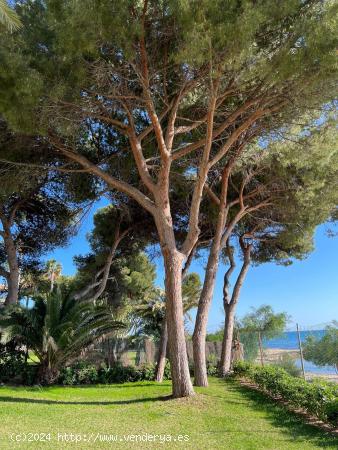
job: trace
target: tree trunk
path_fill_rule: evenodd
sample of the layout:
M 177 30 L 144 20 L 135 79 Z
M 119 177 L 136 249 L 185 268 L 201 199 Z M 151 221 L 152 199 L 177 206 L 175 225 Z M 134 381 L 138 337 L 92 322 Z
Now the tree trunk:
M 239 241 L 243 255 L 243 261 L 240 272 L 237 277 L 231 297 L 229 292 L 230 280 L 231 275 L 235 267 L 235 261 L 228 241 L 227 244 L 227 249 L 230 265 L 224 276 L 223 297 L 223 301 L 225 313 L 225 322 L 220 365 L 220 375 L 225 376 L 229 374 L 231 366 L 232 347 L 236 307 L 240 294 L 241 289 L 250 265 L 250 259 L 252 244 L 246 244 L 244 240 L 244 236 L 240 236 Z
M 54 368 L 49 365 L 47 360 L 43 360 L 45 361 L 42 361 L 37 374 L 38 382 L 43 385 L 50 385 L 54 383 L 57 379 L 60 373 L 58 369 Z
M 17 304 L 19 300 L 19 268 L 16 249 L 13 239 L 9 232 L 6 232 L 4 239 L 5 249 L 7 254 L 7 258 L 9 269 L 9 275 L 7 279 L 8 287 L 8 291 L 5 303 L 6 306 L 12 304 Z
M 264 364 L 264 357 L 262 341 L 261 337 L 261 333 L 259 331 L 258 334 L 258 339 L 260 354 L 261 365 L 263 368 Z
M 168 339 L 167 324 L 166 317 L 164 317 L 163 322 L 158 352 L 157 362 L 156 366 L 155 381 L 160 382 L 164 381 L 163 380 L 164 372 L 166 360 L 167 346 Z
M 222 239 L 228 211 L 226 207 L 227 197 L 228 183 L 231 166 L 226 166 L 223 171 L 222 176 L 222 186 L 219 204 L 218 216 L 215 233 L 212 243 L 207 265 L 203 287 L 199 301 L 193 336 L 194 374 L 194 384 L 197 386 L 207 387 L 208 385 L 205 349 L 205 343 L 207 328 L 208 314 L 215 286 L 215 281 L 219 263 L 219 256 L 222 244 Z
M 168 247 L 163 247 L 162 250 L 164 259 L 165 273 L 166 301 L 166 313 L 168 332 L 168 343 L 171 367 L 173 397 L 185 397 L 194 395 L 194 391 L 192 385 L 190 377 L 185 338 L 182 296 L 182 275 L 183 255 L 176 250 L 169 250 Z
M 213 244 L 208 260 L 204 283 L 198 307 L 193 336 L 194 377 L 194 384 L 197 386 L 207 387 L 208 385 L 205 350 L 205 342 L 207 329 L 208 315 L 209 309 L 213 294 L 219 258 L 219 246 Z
M 224 333 L 222 345 L 222 349 L 220 365 L 220 375 L 224 377 L 229 374 L 231 366 L 232 347 L 234 327 L 235 315 L 235 304 L 231 304 L 226 306 L 225 315 L 226 313 L 225 320 Z

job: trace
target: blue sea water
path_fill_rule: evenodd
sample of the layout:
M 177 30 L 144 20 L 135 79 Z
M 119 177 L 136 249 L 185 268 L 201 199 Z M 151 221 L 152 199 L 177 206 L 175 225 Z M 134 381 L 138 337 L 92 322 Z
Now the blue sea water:
M 289 331 L 282 333 L 279 337 L 269 340 L 265 340 L 264 345 L 267 348 L 273 348 L 288 349 L 293 350 L 299 348 L 298 343 L 297 331 Z M 300 339 L 303 344 L 308 336 L 313 336 L 316 338 L 322 338 L 325 334 L 326 330 L 316 330 L 312 331 L 300 331 Z
M 285 332 L 277 338 L 266 340 L 263 343 L 265 348 L 271 348 L 293 350 L 297 350 L 299 349 L 297 333 L 296 331 L 288 331 L 290 332 Z M 331 366 L 316 366 L 311 362 L 304 360 L 304 366 L 305 372 L 321 374 L 336 374 L 335 368 Z M 317 338 L 323 337 L 326 331 L 324 330 L 314 330 L 312 331 L 300 331 L 300 338 L 302 343 L 304 343 L 307 337 L 311 335 Z M 296 363 L 298 367 L 301 367 L 301 363 L 300 359 L 296 359 Z

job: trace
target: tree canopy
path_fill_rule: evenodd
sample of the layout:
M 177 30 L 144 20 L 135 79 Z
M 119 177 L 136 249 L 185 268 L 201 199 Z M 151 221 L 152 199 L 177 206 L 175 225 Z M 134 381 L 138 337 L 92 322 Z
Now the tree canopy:
M 228 217 L 228 191 L 234 167 L 249 145 L 256 144 L 253 148 L 257 156 L 261 154 L 264 143 L 292 137 L 293 128 L 301 122 L 299 134 L 306 134 L 308 126 L 336 107 L 335 101 L 337 76 L 337 3 L 333 1 L 309 0 L 287 0 L 281 5 L 272 0 L 252 1 L 195 1 L 175 0 L 153 1 L 124 0 L 46 1 L 26 0 L 15 5 L 24 27 L 15 34 L 6 34 L 0 52 L 0 111 L 12 128 L 41 137 L 55 152 L 55 163 L 95 178 L 98 184 L 120 198 L 126 195 L 153 216 L 165 265 L 169 345 L 175 397 L 193 394 L 185 352 L 182 291 L 182 268 L 193 252 L 201 233 L 201 212 L 204 195 L 215 180 L 221 180 L 218 199 L 218 210 L 210 262 L 202 292 L 194 336 L 195 383 L 207 385 L 203 346 L 208 310 L 212 296 L 222 238 Z M 186 195 L 186 206 L 181 214 L 173 214 L 177 179 Z

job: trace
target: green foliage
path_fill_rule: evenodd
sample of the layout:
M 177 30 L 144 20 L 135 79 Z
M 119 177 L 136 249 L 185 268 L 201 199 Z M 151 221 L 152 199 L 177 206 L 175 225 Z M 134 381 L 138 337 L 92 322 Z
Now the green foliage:
M 301 375 L 301 370 L 298 368 L 294 359 L 291 355 L 287 354 L 283 354 L 277 363 L 272 364 L 283 369 L 290 375 L 296 377 L 300 377 Z
M 253 308 L 252 312 L 246 315 L 241 319 L 240 324 L 240 329 L 244 331 L 252 332 L 261 333 L 262 338 L 269 339 L 275 338 L 283 332 L 287 323 L 288 319 L 288 315 L 285 313 L 275 313 L 270 305 L 263 305 L 256 309 Z
M 240 335 L 239 333 L 240 342 L 243 344 L 244 354 L 244 359 L 247 361 L 253 361 L 257 358 L 259 350 L 258 336 L 257 332 L 242 330 L 239 328 Z
M 222 329 L 219 330 L 213 333 L 208 333 L 206 336 L 206 341 L 209 342 L 222 342 L 224 333 L 224 330 Z
M 13 340 L 4 345 L 0 343 L 0 382 L 13 382 L 16 378 L 20 378 L 21 373 L 23 373 L 26 366 L 25 357 L 25 352 L 19 348 L 19 347 Z
M 4 311 L 0 320 L 0 325 L 3 330 L 3 339 L 8 342 L 13 339 L 17 342 L 25 344 L 28 348 L 34 351 L 40 362 L 40 381 L 44 383 L 53 382 L 62 366 L 68 361 L 77 357 L 95 342 L 106 336 L 124 328 L 122 323 L 115 321 L 111 313 L 106 307 L 94 305 L 90 302 L 80 302 L 64 295 L 59 290 L 44 297 L 35 298 L 33 308 L 29 309 L 19 306 L 9 307 Z
M 1 97 L 7 117 L 17 126 L 19 120 L 9 102 L 15 92 L 20 94 L 14 99 L 27 113 L 34 101 L 43 113 L 39 117 L 26 113 L 21 116 L 22 120 L 33 122 L 43 130 L 57 124 L 62 132 L 71 136 L 75 126 L 62 114 L 56 115 L 50 105 L 62 102 L 62 112 L 65 113 L 65 104 L 82 104 L 88 115 L 90 98 L 84 94 L 93 90 L 102 94 L 111 92 L 110 80 L 120 80 L 121 72 L 129 80 L 133 79 L 135 64 L 139 64 L 139 43 L 143 35 L 142 26 L 145 17 L 149 65 L 158 76 L 151 77 L 152 91 L 156 97 L 154 103 L 160 105 L 165 83 L 170 96 L 179 86 L 181 82 L 202 74 L 202 81 L 186 100 L 184 107 L 191 118 L 198 107 L 206 107 L 210 77 L 221 74 L 221 89 L 225 89 L 231 80 L 237 84 L 236 97 L 228 100 L 229 111 L 241 102 L 243 92 L 254 92 L 255 87 L 275 93 L 287 92 L 293 99 L 295 113 L 300 113 L 306 103 L 319 99 L 321 105 L 332 98 L 332 83 L 336 76 L 337 20 L 337 7 L 335 2 L 288 0 L 282 6 L 271 0 L 256 2 L 230 0 L 202 1 L 169 0 L 165 2 L 147 1 L 147 11 L 143 12 L 142 1 L 90 0 L 57 2 L 53 1 L 31 0 L 19 3 L 18 10 L 24 26 L 17 39 L 6 39 L 2 59 L 1 84 L 4 88 Z M 29 97 L 23 84 L 36 86 Z M 121 108 L 113 107 L 114 117 L 121 117 Z M 129 87 L 139 94 L 140 86 L 133 82 Z M 67 113 L 70 117 L 78 111 L 72 106 Z M 164 66 L 172 66 L 165 75 L 166 84 L 163 78 Z M 145 121 L 139 108 L 134 114 Z M 9 66 L 10 51 L 16 56 Z M 304 99 L 304 80 L 308 96 Z M 6 89 L 12 81 L 11 92 Z M 113 77 L 106 76 L 110 69 Z M 210 64 L 210 70 L 204 70 Z
M 0 343 L 0 383 L 5 383 L 25 385 L 33 385 L 37 379 L 37 365 L 33 364 L 28 364 L 26 360 L 26 352 L 22 350 L 22 349 L 14 339 L 4 344 Z
M 209 354 L 207 360 L 207 374 L 210 376 L 217 376 L 218 372 L 219 372 L 218 367 L 219 360 L 215 354 Z
M 78 362 L 76 364 L 62 368 L 62 369 L 58 378 L 58 383 L 66 385 L 91 384 L 94 384 L 98 382 L 98 373 L 97 369 L 94 365 L 88 364 L 84 362 Z
M 336 425 L 338 424 L 336 409 L 338 397 L 338 386 L 335 384 L 316 380 L 312 382 L 308 382 L 302 379 L 289 375 L 284 369 L 271 366 L 260 367 L 243 362 L 236 362 L 234 365 L 234 374 L 249 379 L 262 389 L 270 394 L 274 396 L 280 396 L 292 406 L 296 408 L 301 408 L 313 415 L 325 421 L 329 421 Z
M 118 244 L 115 249 L 109 269 L 109 275 L 104 292 L 100 297 L 116 308 L 120 308 L 120 312 L 126 307 L 128 312 L 128 304 L 150 297 L 154 289 L 154 282 L 156 275 L 155 267 L 144 252 L 145 247 L 152 239 L 151 230 L 152 226 L 147 226 L 145 222 L 141 227 L 137 226 L 138 221 L 149 221 L 144 212 L 131 201 L 122 205 L 112 204 L 97 211 L 94 216 L 94 228 L 87 237 L 92 251 L 84 256 L 76 256 L 74 260 L 78 270 L 73 280 L 72 291 L 80 292 L 88 286 L 93 285 L 84 298 L 89 298 L 99 288 L 101 278 L 112 248 L 120 237 Z
M 236 323 L 236 329 L 239 335 L 239 338 L 244 347 L 244 356 L 246 360 L 251 361 L 255 360 L 258 354 L 259 346 L 259 332 L 262 339 L 271 339 L 279 336 L 284 330 L 288 320 L 288 317 L 286 313 L 275 313 L 270 305 L 263 305 L 256 309 L 253 308 L 251 313 L 246 314 L 243 318 Z
M 304 358 L 309 361 L 311 361 L 315 364 L 321 366 L 330 365 L 334 366 L 338 374 L 338 325 L 333 325 L 328 327 L 327 328 L 325 334 L 322 338 L 317 338 L 317 339 L 313 336 L 308 336 L 304 344 Z
M 13 9 L 9 7 L 6 1 L 7 0 L 0 0 L 0 23 L 6 27 L 9 31 L 13 31 L 19 29 L 22 25 L 19 18 Z
M 141 297 L 140 301 L 134 306 L 134 314 L 137 328 L 135 333 L 137 337 L 144 335 L 153 336 L 158 339 L 160 337 L 165 310 L 166 300 L 165 294 L 162 289 L 156 288 L 151 291 L 150 295 Z M 197 305 L 201 290 L 201 281 L 199 275 L 193 272 L 185 276 L 182 283 L 182 296 L 184 312 L 188 318 L 189 316 L 189 310 Z
M 121 383 L 143 381 L 150 381 L 154 380 L 155 374 L 155 366 L 151 365 L 145 365 L 140 367 L 130 366 L 124 366 L 118 362 L 109 368 L 104 366 L 97 369 L 94 365 L 83 362 L 79 362 L 74 365 L 66 367 L 61 370 L 58 382 L 65 385 L 93 384 L 97 383 L 104 384 Z M 164 372 L 164 380 L 168 380 L 171 379 L 170 368 L 169 362 L 167 361 Z

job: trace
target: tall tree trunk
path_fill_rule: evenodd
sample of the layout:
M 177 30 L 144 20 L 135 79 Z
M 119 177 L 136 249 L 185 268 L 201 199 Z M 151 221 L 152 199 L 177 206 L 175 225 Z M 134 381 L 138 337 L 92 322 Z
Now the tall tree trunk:
M 4 239 L 5 249 L 7 254 L 7 258 L 9 270 L 9 275 L 7 279 L 8 289 L 7 298 L 6 296 L 5 305 L 16 304 L 18 303 L 19 291 L 19 267 L 16 248 L 12 237 L 10 231 L 6 231 Z
M 185 338 L 184 323 L 184 316 L 182 298 L 182 275 L 183 255 L 176 250 L 172 250 L 165 246 L 162 249 L 164 259 L 165 273 L 166 301 L 166 313 L 168 332 L 168 343 L 171 367 L 173 397 L 185 397 L 193 395 L 194 393 L 190 377 Z
M 205 349 L 205 342 L 207 330 L 208 314 L 213 295 L 219 262 L 219 256 L 222 244 L 222 239 L 227 217 L 228 209 L 226 208 L 228 183 L 231 166 L 227 166 L 223 171 L 222 176 L 222 188 L 218 208 L 219 206 L 218 216 L 216 226 L 215 235 L 213 239 L 207 265 L 203 287 L 199 301 L 197 312 L 193 337 L 194 374 L 194 384 L 197 386 L 207 387 L 208 385 Z
M 159 382 L 163 381 L 165 365 L 166 360 L 168 337 L 168 330 L 167 326 L 166 315 L 163 320 L 158 355 L 157 360 L 155 377 L 155 381 Z M 187 276 L 188 272 L 190 266 L 196 251 L 196 245 L 195 245 L 188 257 L 186 262 L 182 271 L 182 281 Z
M 53 271 L 52 270 L 51 276 L 50 291 L 52 293 L 54 289 L 55 276 L 55 272 Z
M 246 244 L 244 241 L 244 236 L 240 236 L 239 240 L 243 255 L 243 262 L 239 273 L 235 283 L 231 298 L 229 291 L 230 281 L 230 277 L 235 267 L 235 263 L 232 251 L 227 241 L 227 251 L 230 263 L 230 267 L 226 272 L 224 276 L 223 299 L 225 314 L 225 322 L 220 365 L 220 376 L 226 376 L 230 371 L 231 365 L 232 347 L 236 307 L 239 299 L 241 289 L 250 265 L 251 251 L 252 244 Z
M 164 381 L 163 380 L 164 372 L 166 360 L 167 347 L 168 337 L 167 324 L 166 317 L 164 317 L 162 327 L 160 340 L 159 345 L 157 360 L 155 377 L 155 381 L 160 382 Z
M 225 312 L 225 320 L 224 333 L 222 345 L 221 359 L 220 364 L 220 375 L 224 377 L 230 372 L 231 364 L 232 350 L 233 334 L 234 330 L 235 312 L 235 304 L 226 305 Z
M 208 385 L 205 350 L 205 342 L 207 329 L 208 315 L 209 309 L 213 294 L 219 259 L 219 242 L 214 241 L 209 256 L 203 287 L 198 306 L 193 337 L 194 376 L 194 384 L 197 386 L 207 387 Z

